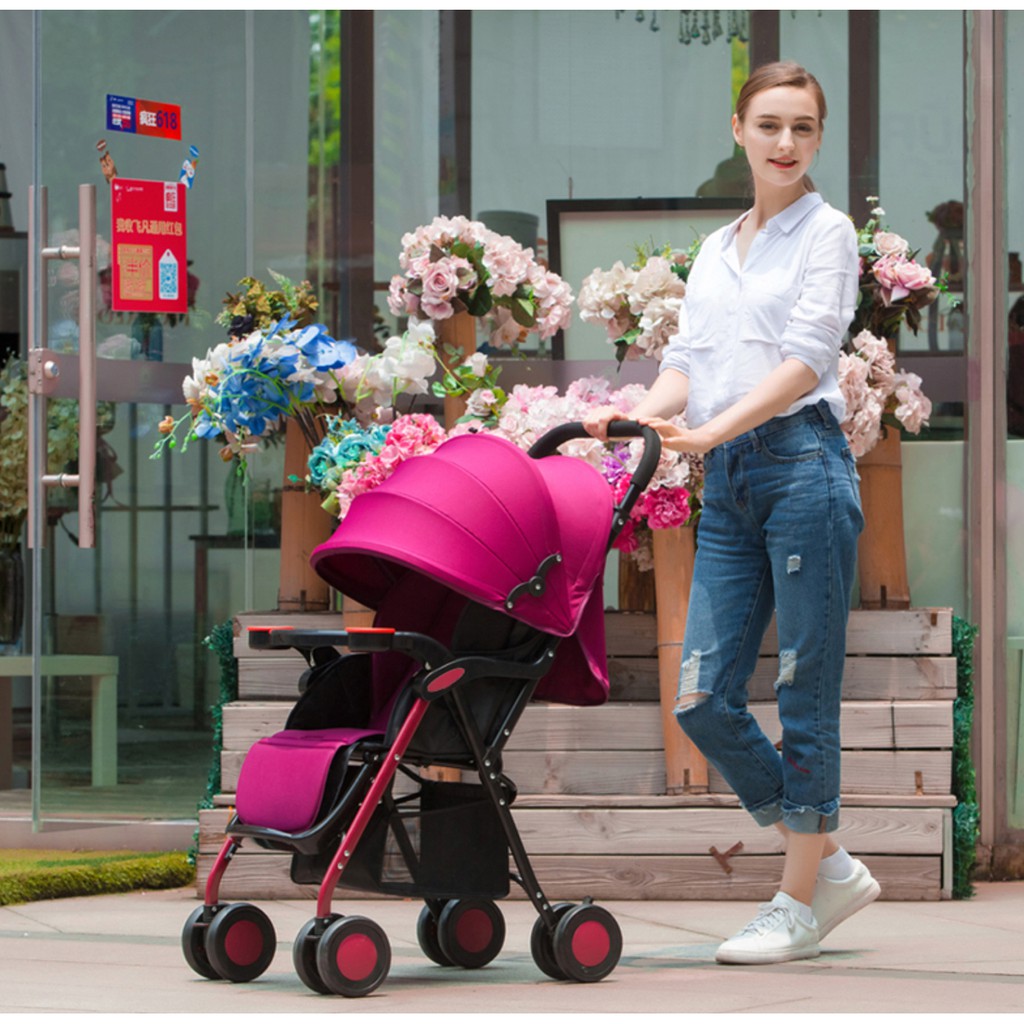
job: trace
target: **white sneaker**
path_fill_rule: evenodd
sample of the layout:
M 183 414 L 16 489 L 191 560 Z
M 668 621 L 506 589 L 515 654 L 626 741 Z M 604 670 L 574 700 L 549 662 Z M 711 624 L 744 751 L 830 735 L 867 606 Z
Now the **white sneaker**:
M 820 953 L 817 925 L 805 923 L 799 915 L 797 901 L 779 891 L 770 903 L 762 904 L 756 918 L 741 931 L 720 946 L 716 954 L 716 960 L 721 963 L 744 964 L 762 964 L 817 957 Z
M 847 879 L 834 880 L 818 876 L 812 906 L 813 913 L 818 925 L 818 938 L 823 938 L 839 924 L 878 898 L 881 890 L 879 885 L 862 862 L 854 858 L 854 871 Z

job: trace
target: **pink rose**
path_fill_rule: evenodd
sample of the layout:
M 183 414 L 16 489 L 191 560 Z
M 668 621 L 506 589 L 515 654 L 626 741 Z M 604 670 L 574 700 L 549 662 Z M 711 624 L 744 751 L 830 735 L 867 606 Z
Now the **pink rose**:
M 423 313 L 431 319 L 436 320 L 446 319 L 450 317 L 454 314 L 454 308 L 451 303 L 444 300 L 436 300 L 424 295 L 421 301 L 421 308 Z
M 437 301 L 450 301 L 457 294 L 459 282 L 457 268 L 448 260 L 441 260 L 429 265 L 423 277 L 423 294 L 424 300 Z
M 881 287 L 883 300 L 886 305 L 891 305 L 915 291 L 931 287 L 935 279 L 928 269 L 911 260 L 902 259 L 898 256 L 891 255 L 880 258 L 874 265 L 873 272 Z
M 877 231 L 874 235 L 874 247 L 882 257 L 892 255 L 904 257 L 909 253 L 909 243 L 896 233 L 887 231 Z
M 932 287 L 935 282 L 935 278 L 929 269 L 912 260 L 907 260 L 897 265 L 896 274 L 901 286 L 909 291 L 917 291 Z

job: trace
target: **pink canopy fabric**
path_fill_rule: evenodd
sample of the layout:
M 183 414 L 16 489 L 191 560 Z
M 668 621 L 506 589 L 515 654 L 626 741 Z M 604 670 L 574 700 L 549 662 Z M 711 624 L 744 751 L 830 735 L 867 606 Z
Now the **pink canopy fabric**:
M 538 687 L 537 698 L 576 704 L 598 704 L 607 699 L 608 689 L 603 613 L 603 572 L 613 511 L 611 491 L 595 468 L 575 458 L 555 456 L 534 460 L 510 442 L 490 434 L 466 434 L 447 441 L 432 454 L 409 459 L 381 486 L 358 497 L 331 539 L 314 550 L 310 562 L 319 575 L 337 589 L 371 608 L 377 608 L 398 579 L 410 570 L 439 581 L 456 592 L 550 634 L 564 638 L 551 671 Z M 515 590 L 540 576 L 544 579 L 543 593 Z M 555 554 L 561 558 L 542 571 L 541 566 Z

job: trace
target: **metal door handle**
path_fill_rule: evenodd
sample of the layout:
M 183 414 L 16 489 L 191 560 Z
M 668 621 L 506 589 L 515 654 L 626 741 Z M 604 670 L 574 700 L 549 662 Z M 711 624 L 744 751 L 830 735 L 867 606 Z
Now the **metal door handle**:
M 35 190 L 30 188 L 30 294 L 38 255 L 42 262 L 53 259 L 77 259 L 79 263 L 79 381 L 78 474 L 50 474 L 46 472 L 46 416 L 37 403 L 44 403 L 59 369 L 46 358 L 46 337 L 35 337 L 34 296 L 30 301 L 30 343 L 34 345 L 29 358 L 30 413 L 29 418 L 29 547 L 42 546 L 42 537 L 36 538 L 36 481 L 45 486 L 78 487 L 79 548 L 95 547 L 95 519 L 94 502 L 97 443 L 95 307 L 97 282 L 96 259 L 96 190 L 94 185 L 81 184 L 78 190 L 79 224 L 79 246 L 37 247 L 35 236 Z M 47 321 L 46 273 L 40 276 L 39 291 L 40 335 L 44 335 Z M 48 235 L 46 189 L 39 189 L 39 232 L 44 242 Z

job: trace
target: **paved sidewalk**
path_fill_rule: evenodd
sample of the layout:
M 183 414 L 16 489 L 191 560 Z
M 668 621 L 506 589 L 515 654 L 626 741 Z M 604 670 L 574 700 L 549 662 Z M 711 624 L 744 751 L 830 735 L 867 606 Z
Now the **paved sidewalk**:
M 474 972 L 433 966 L 420 951 L 414 935 L 419 901 L 348 901 L 335 907 L 341 912 L 369 915 L 387 931 L 394 952 L 390 977 L 372 996 L 356 1000 L 319 996 L 307 990 L 292 971 L 291 940 L 313 913 L 313 903 L 301 901 L 257 901 L 274 922 L 280 946 L 269 971 L 255 982 L 240 985 L 202 980 L 187 968 L 178 946 L 182 924 L 197 903 L 191 890 L 66 899 L 0 908 L 0 1008 L 3 1012 L 366 1013 L 581 1013 L 1024 1012 L 1024 882 L 981 884 L 974 900 L 936 903 L 876 903 L 831 933 L 817 960 L 762 967 L 724 967 L 713 962 L 716 943 L 746 923 L 757 907 L 735 902 L 605 902 L 618 919 L 625 940 L 621 963 L 607 979 L 594 985 L 553 982 L 540 973 L 528 952 L 533 908 L 522 899 L 501 903 L 509 931 L 504 950 L 490 966 Z

